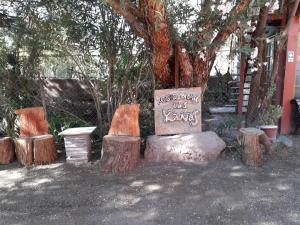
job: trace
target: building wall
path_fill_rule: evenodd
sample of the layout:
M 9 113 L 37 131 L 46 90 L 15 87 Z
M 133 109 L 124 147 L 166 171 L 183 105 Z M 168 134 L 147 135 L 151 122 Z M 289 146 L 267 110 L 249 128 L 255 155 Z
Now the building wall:
M 282 104 L 284 112 L 281 121 L 281 134 L 289 134 L 293 131 L 292 110 L 290 100 L 294 98 L 296 94 L 296 81 L 297 73 L 300 79 L 300 55 L 298 58 L 299 50 L 298 52 L 299 44 L 298 40 L 300 40 L 299 35 L 299 24 L 300 26 L 299 20 L 295 17 L 292 22 L 288 35 L 288 39 L 286 55 L 284 84 Z M 289 59 L 289 55 L 293 52 L 294 54 L 294 59 L 292 63 Z

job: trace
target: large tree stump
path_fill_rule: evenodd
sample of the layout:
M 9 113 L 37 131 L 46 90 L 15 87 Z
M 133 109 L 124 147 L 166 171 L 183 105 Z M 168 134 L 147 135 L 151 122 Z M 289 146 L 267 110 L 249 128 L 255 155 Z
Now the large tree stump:
M 0 139 L 0 164 L 8 164 L 14 161 L 15 157 L 15 154 L 14 147 L 12 139 L 8 137 L 5 137 Z
M 32 137 L 34 138 L 33 143 L 34 148 L 33 149 L 34 158 L 34 162 L 37 166 L 38 165 L 48 164 L 57 160 L 58 156 L 57 150 L 56 148 L 55 141 L 53 135 L 43 135 L 39 136 Z
M 16 156 L 20 164 L 27 166 L 31 165 L 33 162 L 33 139 L 29 137 L 25 137 L 21 138 L 14 139 Z
M 101 170 L 109 172 L 123 172 L 131 170 L 135 168 L 138 164 L 140 157 L 140 147 L 141 141 L 139 137 L 123 136 L 112 136 L 108 135 L 103 138 L 102 155 L 100 162 Z
M 265 133 L 261 130 L 254 128 L 242 128 L 239 130 L 241 134 L 239 138 L 239 141 L 242 147 L 242 161 L 246 164 L 252 166 L 262 166 L 263 164 L 263 151 L 260 145 L 260 136 L 264 134 Z

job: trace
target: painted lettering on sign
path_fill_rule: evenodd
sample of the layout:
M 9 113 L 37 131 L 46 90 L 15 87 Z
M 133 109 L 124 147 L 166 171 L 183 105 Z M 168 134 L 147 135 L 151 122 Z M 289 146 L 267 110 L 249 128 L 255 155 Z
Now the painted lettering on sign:
M 166 110 L 162 110 L 164 117 L 164 122 L 169 123 L 167 122 L 181 121 L 188 122 L 190 126 L 196 126 L 198 123 L 197 114 L 201 113 L 198 111 L 200 110 L 196 110 L 192 112 L 177 112 L 173 111 L 170 109 Z

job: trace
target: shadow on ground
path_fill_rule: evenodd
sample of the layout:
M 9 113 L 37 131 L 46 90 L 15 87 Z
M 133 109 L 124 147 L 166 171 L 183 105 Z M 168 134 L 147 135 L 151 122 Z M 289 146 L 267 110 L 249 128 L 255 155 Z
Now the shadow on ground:
M 244 166 L 240 161 L 226 158 L 213 163 L 207 164 L 144 164 L 134 171 L 129 173 L 116 175 L 100 172 L 98 162 L 88 166 L 75 167 L 61 162 L 46 166 L 23 168 L 16 163 L 6 166 L 0 166 L 0 224 L 40 225 L 57 224 L 145 225 L 160 224 L 186 225 L 191 224 L 211 225 L 226 224 L 234 225 L 251 224 L 263 225 L 292 224 L 300 224 L 300 154 L 295 151 L 285 157 L 274 157 L 268 160 L 262 168 L 252 168 Z

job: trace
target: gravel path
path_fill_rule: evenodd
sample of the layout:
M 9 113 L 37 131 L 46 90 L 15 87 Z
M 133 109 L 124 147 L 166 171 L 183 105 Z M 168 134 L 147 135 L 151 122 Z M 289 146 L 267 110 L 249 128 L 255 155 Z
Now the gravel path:
M 90 166 L 76 167 L 61 162 L 51 165 L 26 168 L 22 168 L 16 163 L 6 166 L 0 166 L 0 224 L 7 225 L 11 224 L 26 225 L 70 224 L 131 225 L 155 225 L 159 224 L 186 225 L 190 224 L 209 225 L 227 224 L 232 225 L 253 224 L 257 225 L 300 224 L 300 153 L 295 151 L 287 153 L 279 154 L 268 160 L 262 168 L 254 168 L 246 167 L 238 160 L 227 158 L 208 164 L 146 164 L 142 165 L 135 171 L 125 174 L 116 175 L 101 173 L 97 162 Z

